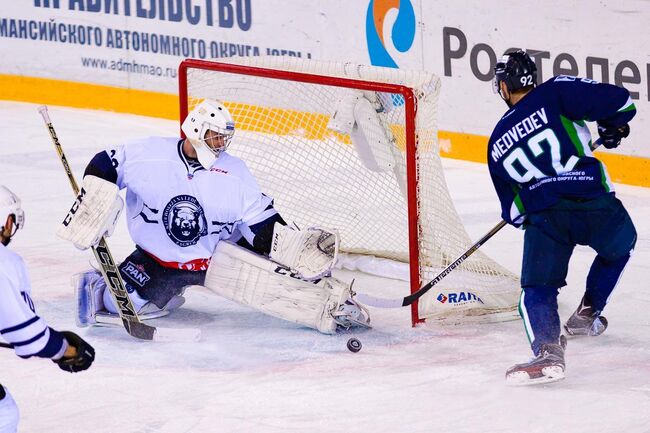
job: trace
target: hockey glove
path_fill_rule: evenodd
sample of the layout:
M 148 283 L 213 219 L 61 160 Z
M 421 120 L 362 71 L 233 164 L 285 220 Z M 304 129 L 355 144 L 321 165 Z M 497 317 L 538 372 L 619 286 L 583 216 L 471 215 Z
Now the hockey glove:
M 93 347 L 79 336 L 71 331 L 62 331 L 61 333 L 65 338 L 69 344 L 77 349 L 77 355 L 73 357 L 66 357 L 64 356 L 57 360 L 52 360 L 63 370 L 69 372 L 74 373 L 88 369 L 94 361 L 95 356 L 95 352 Z
M 629 135 L 630 129 L 628 123 L 618 127 L 610 126 L 606 126 L 598 125 L 598 132 L 604 146 L 608 149 L 612 149 L 617 147 L 621 144 L 621 140 Z
M 274 226 L 273 238 L 269 258 L 275 262 L 291 269 L 301 278 L 307 280 L 314 280 L 330 274 L 338 256 L 340 240 L 337 231 L 316 227 L 309 227 L 305 229 L 294 229 L 276 222 Z

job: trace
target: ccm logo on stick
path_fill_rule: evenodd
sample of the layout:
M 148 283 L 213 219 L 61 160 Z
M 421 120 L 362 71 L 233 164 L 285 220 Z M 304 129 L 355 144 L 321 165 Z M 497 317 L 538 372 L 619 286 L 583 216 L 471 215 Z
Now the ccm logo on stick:
M 63 225 L 67 227 L 69 224 L 71 220 L 73 215 L 75 214 L 79 207 L 86 193 L 85 189 L 82 187 L 76 199 L 71 208 L 66 216 L 63 221 Z

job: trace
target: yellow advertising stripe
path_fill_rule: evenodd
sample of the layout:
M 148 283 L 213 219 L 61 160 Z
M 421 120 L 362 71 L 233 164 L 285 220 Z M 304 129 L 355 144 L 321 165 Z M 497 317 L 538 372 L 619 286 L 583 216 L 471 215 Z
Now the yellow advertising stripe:
M 444 157 L 482 163 L 487 164 L 487 147 L 488 137 L 484 136 L 446 131 L 439 131 L 438 135 L 440 148 L 440 154 Z
M 609 153 L 603 151 L 595 152 L 595 156 L 605 164 L 613 182 L 638 186 L 650 187 L 650 158 L 639 157 Z
M 262 107 L 240 103 L 224 102 L 236 123 L 238 128 L 248 131 L 279 135 L 296 135 L 312 140 L 322 140 L 335 135 L 340 141 L 351 144 L 349 136 L 337 133 L 327 128 L 329 115 L 287 109 Z
M 76 82 L 60 80 L 0 74 L 0 100 L 7 100 L 74 107 L 76 108 L 95 109 L 148 116 L 175 120 L 179 118 L 178 96 L 177 95 Z
M 595 156 L 605 164 L 613 182 L 638 186 L 650 187 L 650 158 L 623 155 L 605 151 L 596 151 Z M 439 131 L 439 137 L 441 156 L 450 158 L 483 163 L 487 163 L 487 147 L 488 137 L 477 135 L 444 131 Z
M 0 74 L 0 100 L 7 100 L 112 111 L 175 120 L 179 119 L 178 95 L 60 80 Z M 228 104 L 233 110 L 236 117 L 236 111 L 253 110 L 256 121 L 248 125 L 239 125 L 241 129 L 260 130 L 281 134 L 297 133 L 313 139 L 322 138 L 331 133 L 326 127 L 328 118 L 319 114 L 297 113 L 278 117 L 269 109 L 261 107 L 248 107 Z M 625 184 L 650 187 L 650 158 L 622 155 L 609 152 L 596 152 L 597 157 L 604 162 L 613 181 Z M 439 130 L 441 156 L 450 158 L 483 163 L 487 163 L 487 153 L 486 149 L 488 137 L 478 135 Z M 268 123 L 273 118 L 287 121 Z M 347 135 L 343 140 L 349 142 Z

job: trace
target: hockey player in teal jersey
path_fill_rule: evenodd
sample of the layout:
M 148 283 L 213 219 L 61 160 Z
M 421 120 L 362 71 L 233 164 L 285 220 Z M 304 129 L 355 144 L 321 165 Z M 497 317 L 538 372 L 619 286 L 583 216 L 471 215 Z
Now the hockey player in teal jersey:
M 563 379 L 565 367 L 564 354 L 567 339 L 562 336 L 557 301 L 558 290 L 565 286 L 569 260 L 576 245 L 588 245 L 598 253 L 586 279 L 585 293 L 579 306 L 563 327 L 568 335 L 599 335 L 607 328 L 607 321 L 601 314 L 629 259 L 636 241 L 636 230 L 627 212 L 616 196 L 605 166 L 592 153 L 591 135 L 585 122 L 596 122 L 602 145 L 609 149 L 617 147 L 630 131 L 628 124 L 636 112 L 628 91 L 620 87 L 573 76 L 556 76 L 537 86 L 536 64 L 524 51 L 507 53 L 495 66 L 495 89 L 510 108 L 497 124 L 490 138 L 488 148 L 488 163 L 490 174 L 501 204 L 503 220 L 525 230 L 521 279 L 522 289 L 519 307 L 534 356 L 531 361 L 511 367 L 506 374 L 508 382 L 518 384 L 544 383 Z

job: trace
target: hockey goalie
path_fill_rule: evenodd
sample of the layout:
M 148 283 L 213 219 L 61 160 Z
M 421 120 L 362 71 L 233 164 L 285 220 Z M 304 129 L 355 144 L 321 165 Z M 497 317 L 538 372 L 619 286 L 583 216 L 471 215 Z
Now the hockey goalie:
M 127 290 L 141 320 L 160 317 L 183 305 L 185 289 L 192 285 L 204 285 L 217 294 L 270 315 L 330 334 L 340 327 L 370 326 L 368 311 L 354 300 L 350 285 L 330 276 L 340 248 L 337 231 L 318 227 L 295 228 L 288 225 L 274 207 L 273 199 L 263 194 L 244 162 L 228 153 L 227 148 L 235 132 L 235 123 L 227 108 L 219 101 L 205 100 L 190 113 L 181 125 L 186 138 L 170 137 L 150 137 L 119 145 L 95 155 L 86 168 L 81 190 L 57 232 L 60 237 L 71 242 L 79 249 L 87 249 L 98 244 L 102 237 L 111 235 L 122 209 L 126 207 L 127 227 L 137 248 L 118 266 Z M 84 326 L 119 323 L 118 310 L 99 271 L 92 270 L 75 276 L 74 283 L 77 300 L 77 325 Z M 121 188 L 126 190 L 126 205 L 119 194 Z

